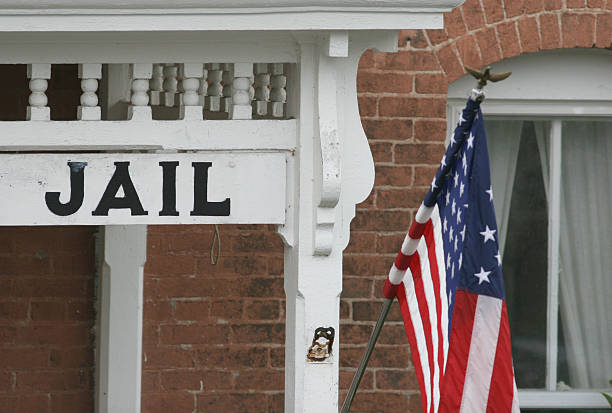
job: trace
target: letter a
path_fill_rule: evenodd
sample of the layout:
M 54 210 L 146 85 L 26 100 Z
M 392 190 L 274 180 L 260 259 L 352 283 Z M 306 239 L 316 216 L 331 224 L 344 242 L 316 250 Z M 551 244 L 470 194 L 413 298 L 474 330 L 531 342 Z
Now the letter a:
M 95 216 L 108 216 L 109 209 L 125 209 L 130 208 L 132 216 L 144 215 L 148 215 L 148 212 L 144 210 L 129 174 L 128 169 L 130 162 L 114 162 L 115 167 L 115 171 L 108 184 L 97 207 L 91 214 Z M 116 194 L 122 186 L 124 193 L 124 197 L 117 197 Z

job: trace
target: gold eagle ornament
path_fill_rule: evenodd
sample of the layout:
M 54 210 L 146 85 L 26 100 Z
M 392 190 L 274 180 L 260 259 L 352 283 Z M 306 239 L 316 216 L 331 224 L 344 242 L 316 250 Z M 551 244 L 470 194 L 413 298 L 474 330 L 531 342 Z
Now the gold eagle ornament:
M 505 79 L 509 77 L 512 72 L 508 72 L 496 74 L 491 73 L 491 66 L 486 66 L 483 71 L 472 68 L 468 66 L 464 66 L 465 70 L 475 78 L 478 80 L 478 89 L 482 89 L 486 85 L 488 81 L 497 82 Z

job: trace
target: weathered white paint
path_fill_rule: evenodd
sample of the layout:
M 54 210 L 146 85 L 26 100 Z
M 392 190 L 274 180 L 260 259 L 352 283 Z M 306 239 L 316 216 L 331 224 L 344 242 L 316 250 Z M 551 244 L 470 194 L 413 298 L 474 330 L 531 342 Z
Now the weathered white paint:
M 143 290 L 143 269 L 146 259 L 146 225 L 121 226 L 113 225 L 100 228 L 100 234 L 102 238 L 99 242 L 101 246 L 98 293 L 98 313 L 96 343 L 96 413 L 140 413 L 141 389 Z
M 0 202 L 0 225 L 74 225 L 228 223 L 262 223 L 283 224 L 285 214 L 285 153 L 273 153 L 135 154 L 30 154 L 2 155 L 0 165 L 0 192 L 3 196 Z M 95 216 L 91 213 L 98 205 L 110 179 L 116 171 L 114 162 L 130 162 L 129 167 L 130 176 L 146 215 L 131 216 L 130 209 L 111 209 L 107 216 Z M 68 161 L 87 162 L 84 172 L 85 195 L 81 208 L 72 215 L 60 216 L 51 212 L 45 202 L 45 192 L 60 192 L 60 202 L 67 203 L 71 197 Z M 212 162 L 212 167 L 208 171 L 208 200 L 213 203 L 231 199 L 230 216 L 190 216 L 194 206 L 194 169 L 191 162 Z M 176 208 L 179 216 L 159 216 L 162 206 L 162 169 L 159 164 L 163 161 L 179 161 L 176 171 Z M 124 197 L 121 188 L 116 197 Z

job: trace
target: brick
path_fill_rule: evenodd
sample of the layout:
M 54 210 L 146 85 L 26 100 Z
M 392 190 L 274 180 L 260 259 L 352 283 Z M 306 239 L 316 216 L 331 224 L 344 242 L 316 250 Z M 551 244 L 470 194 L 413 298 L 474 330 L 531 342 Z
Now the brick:
M 250 370 L 241 372 L 236 376 L 235 381 L 236 389 L 247 389 L 257 391 L 261 391 L 284 390 L 284 372 L 279 370 L 265 369 L 259 369 L 257 370 Z
M 66 306 L 64 302 L 50 301 L 52 302 L 31 302 L 31 317 L 33 321 L 58 321 L 66 319 Z
M 456 47 L 453 43 L 443 47 L 438 50 L 437 54 L 440 64 L 446 75 L 449 83 L 454 81 L 461 77 L 464 73 L 461 63 L 457 54 Z
M 144 394 L 149 393 L 157 392 L 161 391 L 160 373 L 156 371 L 144 371 L 142 375 L 142 391 L 144 398 Z
M 448 40 L 448 35 L 447 35 L 445 30 L 443 29 L 428 29 L 427 31 L 426 29 L 426 34 L 430 42 L 433 46 L 435 46 Z
M 458 51 L 462 61 L 464 65 L 467 65 L 474 68 L 480 68 L 483 64 L 481 56 L 474 36 L 470 35 L 469 36 L 465 36 L 457 40 L 456 45 Z
M 251 344 L 255 344 L 259 343 L 266 344 L 278 344 L 283 343 L 285 335 L 285 328 L 284 324 L 278 323 L 273 324 L 253 324 L 235 325 L 231 326 L 232 336 L 232 343 Z
M 483 0 L 483 5 L 487 24 L 492 24 L 500 21 L 504 19 L 504 6 L 501 0 Z
M 346 320 L 350 319 L 350 305 L 347 301 L 343 300 L 341 300 L 340 305 L 340 320 Z
M 586 6 L 586 0 L 566 0 L 566 7 L 569 9 L 585 8 Z
M 418 100 L 413 98 L 389 97 L 384 97 L 380 99 L 380 106 L 379 108 L 381 116 L 396 117 L 412 117 L 416 115 Z
M 375 231 L 407 231 L 412 221 L 412 214 L 408 213 L 405 211 L 387 211 L 365 210 L 357 211 L 356 215 L 352 222 L 352 230 Z
M 378 68 L 389 70 L 401 70 L 424 71 L 431 71 L 439 69 L 439 65 L 432 51 L 409 50 L 411 51 L 401 51 L 397 53 L 387 53 L 384 63 L 377 65 Z
M 357 89 L 359 93 L 412 93 L 414 76 L 412 74 L 400 73 L 389 73 L 371 72 L 359 71 L 357 78 Z
M 174 312 L 174 316 L 177 320 L 200 321 L 204 321 L 209 320 L 210 316 L 210 303 L 207 301 L 176 301 L 174 304 L 175 308 Z
M 94 367 L 94 349 L 88 346 L 83 347 L 53 348 L 47 351 L 45 350 L 44 354 L 48 353 L 47 359 L 49 367 L 54 368 L 73 368 Z M 40 356 L 35 355 L 42 358 L 42 353 Z
M 410 47 L 414 48 L 419 49 L 427 48 L 429 45 L 426 38 L 424 30 L 415 30 L 413 34 L 411 35 L 409 39 L 409 43 Z
M 94 320 L 95 318 L 93 299 L 91 301 L 85 302 L 67 302 L 67 319 L 73 321 L 87 321 Z
M 347 248 L 345 249 L 344 254 L 350 255 L 352 253 L 360 253 L 375 252 L 376 248 L 376 234 L 372 233 L 360 232 L 352 232 L 349 241 Z
M 416 142 L 445 142 L 446 129 L 447 125 L 445 120 L 436 120 L 418 119 L 415 121 L 414 128 L 415 130 L 414 135 Z
M 28 305 L 26 301 L 9 301 L 5 302 L 0 302 L 0 321 L 9 321 L 26 320 L 28 313 Z
M 340 371 L 339 376 L 339 388 L 342 390 L 347 390 L 349 388 L 355 373 L 355 369 L 351 369 L 344 371 Z M 360 383 L 359 387 L 360 391 L 368 390 L 372 390 L 374 388 L 373 384 L 373 380 L 374 374 L 369 371 L 365 371 Z
M 16 344 L 51 345 L 84 346 L 91 345 L 93 341 L 93 337 L 92 333 L 89 329 L 78 326 L 56 325 L 35 326 L 27 327 L 20 327 L 16 333 Z
M 587 0 L 587 7 L 590 8 L 604 8 L 606 4 L 606 0 Z
M 3 348 L 0 352 L 0 367 L 8 369 L 18 369 L 22 370 L 31 369 L 41 369 L 49 367 L 49 349 L 42 347 L 20 347 L 16 348 Z M 1 340 L 0 344 L 4 344 Z
M 216 318 L 218 323 L 220 320 L 224 322 L 235 320 L 239 320 L 242 318 L 243 310 L 243 304 L 242 300 L 221 300 L 211 303 L 211 317 Z
M 377 321 L 382 305 L 382 301 L 377 301 L 369 300 L 367 301 L 359 301 L 353 302 L 353 317 L 354 321 Z M 399 306 L 396 300 L 392 305 L 391 309 L 387 317 L 387 321 L 401 321 L 402 318 Z
M 377 276 L 387 276 L 393 257 L 387 257 L 379 255 L 370 256 L 366 255 L 357 255 L 355 256 L 345 256 L 343 259 L 343 266 L 345 274 L 356 275 L 360 275 L 368 277 Z
M 556 49 L 560 47 L 560 35 L 559 20 L 558 15 L 554 14 L 541 14 L 539 18 L 541 38 L 541 49 Z
M 260 347 L 239 348 L 233 347 L 229 347 L 217 348 L 209 347 L 203 350 L 197 350 L 196 357 L 197 365 L 202 366 L 214 366 L 218 368 L 238 369 L 239 368 L 262 368 L 267 366 L 267 353 L 265 349 Z
M 49 275 L 51 272 L 51 261 L 47 254 L 41 254 L 37 256 L 25 256 L 18 254 L 13 254 L 11 255 L 2 257 L 2 264 L 0 267 L 0 275 L 4 276 L 8 275 L 13 276 L 17 275 L 22 276 L 34 276 Z
M 195 273 L 195 264 L 196 260 L 194 256 L 188 255 L 181 255 L 177 256 L 171 255 L 155 255 L 151 256 L 148 256 L 145 266 L 145 273 L 163 276 L 187 275 L 191 275 Z
M 544 0 L 544 8 L 547 12 L 548 11 L 560 10 L 563 6 L 562 0 Z
M 457 38 L 465 34 L 467 31 L 465 23 L 463 19 L 462 11 L 462 7 L 456 7 L 449 13 L 445 13 L 444 18 L 444 24 L 447 34 L 449 38 Z
M 348 277 L 345 275 L 343 278 L 343 286 L 342 290 L 341 297 L 345 299 L 348 298 L 367 298 L 372 297 L 372 293 L 373 281 L 367 278 L 368 274 L 361 273 L 357 273 L 351 274 L 351 272 L 345 271 L 345 274 L 355 275 L 363 277 Z
M 148 393 L 147 396 L 142 398 L 143 402 L 143 412 L 150 413 L 181 412 L 191 412 L 195 411 L 195 399 L 193 395 L 183 390 L 184 391 L 177 391 L 161 393 Z
M 595 43 L 594 38 L 595 16 L 591 14 L 562 14 L 563 38 L 563 47 L 592 47 Z
M 199 410 L 200 412 L 217 411 L 225 411 L 228 406 L 232 406 L 232 410 L 247 413 L 258 413 L 263 411 L 267 411 L 267 399 L 264 394 L 256 393 L 216 393 L 212 394 L 206 394 L 198 395 L 197 401 Z
M 605 14 L 600 14 L 597 16 L 596 29 L 596 46 L 599 48 L 607 48 L 611 46 L 612 42 L 612 14 L 607 13 Z
M 532 14 L 537 13 L 542 11 L 544 7 L 544 3 L 543 0 L 527 0 L 529 1 L 524 1 L 523 6 L 523 13 L 526 14 Z
M 518 37 L 516 25 L 514 21 L 502 23 L 496 26 L 497 33 L 498 35 L 503 57 L 506 58 L 517 56 L 521 53 L 521 48 Z
M 236 295 L 236 290 L 239 286 L 238 279 L 226 279 L 220 278 L 213 281 L 201 279 L 193 277 L 178 277 L 176 278 L 164 278 L 157 280 L 145 287 L 145 292 L 148 297 L 155 298 L 198 297 L 212 296 L 221 297 L 230 297 Z
M 364 52 L 360 58 L 358 65 L 359 69 L 364 69 L 373 68 L 375 64 L 374 55 L 373 49 L 369 49 Z
M 364 117 L 365 116 L 377 116 L 377 98 L 373 97 L 367 97 L 359 94 L 358 99 L 358 104 L 360 116 Z
M 15 343 L 16 338 L 17 328 L 14 326 L 0 326 L 0 344 L 10 344 Z
M 484 26 L 484 16 L 482 8 L 479 0 L 466 0 L 462 6 L 464 19 L 467 26 L 468 30 L 473 30 L 478 29 Z
M 189 390 L 193 391 L 228 390 L 232 389 L 234 386 L 233 374 L 231 372 L 208 370 L 189 370 L 179 369 L 181 370 L 163 371 L 160 373 L 161 377 L 161 387 L 166 391 L 172 391 Z
M 352 404 L 351 411 L 356 413 L 390 411 L 417 411 L 415 410 L 409 410 L 409 402 L 410 396 L 405 393 L 386 393 L 382 394 L 374 392 L 358 392 Z
M 538 51 L 540 47 L 539 30 L 537 21 L 535 17 L 526 17 L 518 20 L 518 28 L 520 40 L 521 47 L 523 53 L 530 53 Z
M 269 413 L 284 413 L 285 411 L 284 397 L 284 393 L 270 393 L 266 395 L 268 404 L 267 408 Z
M 495 29 L 491 27 L 480 31 L 476 33 L 476 37 L 479 48 L 482 54 L 483 64 L 484 65 L 490 64 L 497 61 L 501 60 L 501 50 L 498 43 L 495 33 Z
M 275 300 L 262 300 L 260 301 L 250 301 L 245 304 L 244 315 L 245 319 L 250 320 L 279 320 L 280 316 L 280 308 L 279 301 Z
M 370 142 L 370 148 L 375 163 L 387 162 L 393 162 L 393 151 L 392 153 L 393 144 L 386 142 Z
M 0 412 L 5 413 L 39 412 L 47 412 L 49 408 L 49 398 L 48 394 L 23 394 L 16 396 L 0 395 Z
M 193 324 L 191 325 L 162 325 L 160 329 L 160 342 L 165 345 L 204 344 L 225 344 L 229 343 L 229 335 L 230 331 L 228 326 L 218 325 L 207 325 Z
M 412 184 L 413 176 L 413 168 L 409 166 L 376 166 L 375 187 L 384 186 L 409 186 Z
M 146 322 L 167 322 L 174 319 L 173 314 L 171 303 L 170 301 L 154 301 L 148 300 L 144 302 L 143 317 Z M 205 314 L 207 320 L 208 313 L 207 310 Z
M 526 0 L 509 0 L 511 1 L 504 1 L 506 17 L 508 19 L 515 17 L 521 14 L 523 14 L 524 10 L 524 1 Z
M 402 232 L 395 233 L 378 234 L 378 239 L 377 246 L 378 244 L 377 253 L 396 254 L 399 250 L 405 238 L 406 234 Z
M 419 166 L 415 167 L 415 174 L 414 187 L 425 187 L 429 188 L 430 185 L 438 169 L 438 165 L 434 166 Z
M 144 351 L 143 369 L 162 368 L 187 368 L 195 366 L 195 351 L 187 348 L 165 348 L 163 349 L 159 349 Z
M 392 189 L 378 190 L 377 199 L 377 207 L 381 209 L 408 208 L 417 208 L 419 207 L 428 191 L 428 188 L 420 188 L 416 189 L 410 188 L 412 189 Z
M 383 140 L 408 140 L 412 138 L 413 121 L 409 119 L 388 119 L 380 120 L 368 119 L 363 121 L 364 130 L 368 139 Z
M 419 386 L 416 377 L 416 373 L 412 370 L 378 370 L 376 373 L 376 385 L 378 389 L 389 390 L 399 390 L 404 391 L 415 390 L 419 390 Z
M 341 326 L 340 333 L 344 339 L 342 344 L 360 344 L 364 345 L 367 343 L 370 336 L 372 332 L 373 327 L 372 325 L 356 324 L 346 324 L 346 323 Z
M 93 371 L 83 369 L 73 370 L 51 371 L 34 371 L 18 372 L 16 380 L 16 389 L 19 391 L 60 391 L 82 389 L 88 389 L 93 380 Z
M 448 90 L 448 84 L 446 78 L 443 74 L 429 74 L 425 73 L 424 74 L 420 74 L 416 77 L 415 88 L 416 93 L 446 94 Z
M 278 347 L 274 348 L 270 348 L 269 351 L 270 363 L 270 367 L 275 368 L 284 368 L 285 364 L 285 348 L 283 347 Z
M 278 234 L 271 232 L 258 232 L 254 233 L 244 232 L 240 232 L 234 239 L 233 249 L 244 253 L 259 252 L 274 252 L 283 253 L 283 247 L 282 240 Z
M 13 376 L 10 372 L 6 371 L 0 371 L 0 392 L 5 392 L 12 391 L 13 389 Z
M 239 296 L 244 297 L 280 298 L 284 298 L 284 283 L 282 278 L 249 278 L 249 279 L 241 281 L 239 287 Z
M 408 343 L 404 346 L 392 345 L 394 346 L 379 345 L 373 353 L 369 365 L 372 368 L 382 367 L 399 368 L 407 368 L 412 367 Z M 365 348 L 365 346 L 355 347 L 345 347 L 341 346 L 341 353 L 343 355 L 340 361 L 341 368 L 344 367 L 353 367 L 358 365 Z
M 416 144 L 408 143 L 406 144 L 397 144 L 394 149 L 395 157 L 395 162 L 399 164 L 407 164 L 411 165 L 418 164 L 437 164 L 442 157 L 444 153 L 445 148 L 443 144 Z

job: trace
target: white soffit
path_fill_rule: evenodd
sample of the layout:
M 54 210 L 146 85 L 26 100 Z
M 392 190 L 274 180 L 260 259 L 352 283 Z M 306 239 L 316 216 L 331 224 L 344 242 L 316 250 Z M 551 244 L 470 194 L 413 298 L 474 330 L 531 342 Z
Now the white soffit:
M 461 4 L 465 0 L 337 0 L 332 2 L 328 0 L 176 0 L 170 2 L 166 0 L 0 0 L 0 32 L 73 31 L 167 31 L 238 30 L 389 30 L 419 28 L 443 28 L 443 13 Z

